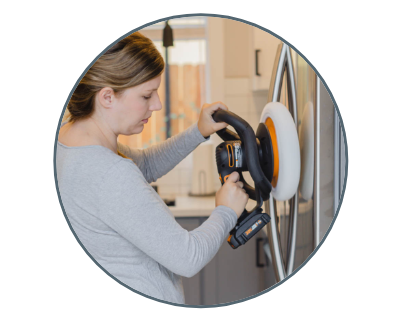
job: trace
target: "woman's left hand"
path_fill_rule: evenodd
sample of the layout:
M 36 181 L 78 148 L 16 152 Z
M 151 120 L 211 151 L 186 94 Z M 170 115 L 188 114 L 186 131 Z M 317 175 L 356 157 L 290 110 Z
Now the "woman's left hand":
M 228 110 L 227 106 L 221 102 L 215 102 L 211 104 L 204 104 L 202 107 L 198 123 L 198 128 L 200 132 L 205 138 L 209 136 L 217 131 L 222 129 L 228 126 L 228 124 L 224 122 L 215 122 L 212 117 L 213 113 L 220 109 L 224 110 Z

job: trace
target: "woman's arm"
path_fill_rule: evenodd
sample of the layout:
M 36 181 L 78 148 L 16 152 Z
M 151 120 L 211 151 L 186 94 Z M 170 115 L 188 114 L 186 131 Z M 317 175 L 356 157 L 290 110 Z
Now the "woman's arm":
M 132 162 L 122 159 L 119 163 L 109 170 L 104 179 L 101 189 L 101 194 L 99 198 L 100 212 L 100 218 L 115 231 L 166 268 L 179 275 L 190 277 L 197 273 L 213 258 L 237 221 L 237 216 L 233 209 L 222 205 L 215 208 L 207 221 L 195 230 L 189 232 L 182 228 L 176 221 L 169 209 L 151 186 L 147 183 L 139 169 Z
M 174 136 L 159 144 L 143 150 L 136 149 L 132 149 L 125 145 L 118 143 L 118 150 L 133 160 L 142 172 L 148 183 L 156 181 L 159 178 L 166 174 L 171 170 L 197 147 L 201 143 L 208 140 L 210 138 L 204 138 L 200 132 L 197 124 L 197 122 L 184 131 Z

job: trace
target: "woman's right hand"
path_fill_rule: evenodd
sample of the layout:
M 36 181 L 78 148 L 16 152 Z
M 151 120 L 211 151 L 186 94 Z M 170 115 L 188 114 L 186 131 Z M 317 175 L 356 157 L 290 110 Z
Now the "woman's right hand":
M 238 218 L 242 214 L 248 201 L 249 196 L 243 188 L 243 183 L 239 179 L 239 174 L 236 172 L 232 172 L 229 176 L 223 186 L 217 191 L 216 196 L 216 206 L 223 205 L 232 209 L 236 212 Z

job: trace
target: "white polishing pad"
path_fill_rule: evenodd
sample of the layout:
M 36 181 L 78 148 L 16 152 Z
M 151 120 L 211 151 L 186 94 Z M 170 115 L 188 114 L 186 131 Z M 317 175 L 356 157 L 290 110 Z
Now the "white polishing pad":
M 267 118 L 271 118 L 274 124 L 276 135 L 279 159 L 279 168 L 278 179 L 275 187 L 273 187 L 272 192 L 273 197 L 277 200 L 283 201 L 292 198 L 296 192 L 299 184 L 300 174 L 300 153 L 299 142 L 296 127 L 293 119 L 287 108 L 282 104 L 278 102 L 270 102 L 264 107 L 260 121 L 262 123 L 266 123 Z
M 302 198 L 306 200 L 311 199 L 313 193 L 314 165 L 314 133 L 313 106 L 312 102 L 308 102 L 305 107 L 302 118 L 300 126 L 299 138 L 300 142 L 301 158 L 301 171 L 299 189 Z

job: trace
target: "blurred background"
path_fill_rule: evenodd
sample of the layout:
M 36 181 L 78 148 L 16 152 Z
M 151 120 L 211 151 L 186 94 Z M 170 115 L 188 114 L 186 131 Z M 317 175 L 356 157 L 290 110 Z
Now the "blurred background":
M 134 147 L 145 148 L 164 140 L 168 137 L 183 131 L 197 121 L 202 106 L 206 101 L 206 57 L 207 51 L 206 42 L 206 25 L 207 19 L 204 17 L 180 19 L 171 20 L 169 23 L 173 29 L 173 34 L 174 38 L 173 45 L 168 50 L 169 74 L 170 84 L 169 91 L 171 107 L 167 115 L 165 108 L 160 112 L 155 112 L 147 125 L 141 135 L 131 137 L 121 136 L 120 141 Z M 165 22 L 160 22 L 139 31 L 152 40 L 163 57 L 166 61 L 166 53 L 162 39 Z M 162 81 L 159 89 L 160 101 L 165 102 L 166 91 L 165 82 L 166 71 L 162 75 Z M 167 132 L 167 122 L 170 121 L 170 127 Z

